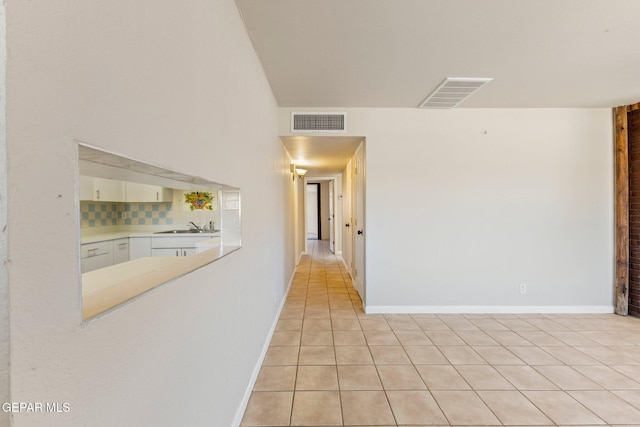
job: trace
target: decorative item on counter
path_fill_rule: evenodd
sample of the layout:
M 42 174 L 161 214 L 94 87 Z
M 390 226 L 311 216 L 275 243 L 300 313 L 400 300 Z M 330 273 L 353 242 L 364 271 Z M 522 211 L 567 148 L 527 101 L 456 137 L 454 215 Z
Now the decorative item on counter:
M 189 193 L 185 193 L 185 203 L 189 204 L 190 210 L 201 210 L 199 209 L 213 210 L 212 202 L 214 197 L 211 192 L 191 192 Z

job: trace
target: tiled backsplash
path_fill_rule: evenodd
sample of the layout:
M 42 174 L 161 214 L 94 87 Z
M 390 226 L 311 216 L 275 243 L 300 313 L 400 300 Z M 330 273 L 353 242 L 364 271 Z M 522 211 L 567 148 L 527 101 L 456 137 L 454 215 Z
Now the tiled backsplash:
M 103 203 L 86 201 L 88 202 L 81 202 L 81 228 L 87 228 L 122 225 L 170 225 L 174 224 L 174 219 L 172 213 L 174 206 L 170 203 Z
M 151 202 L 145 203 L 135 202 L 107 202 L 81 201 L 80 205 L 81 223 L 81 229 L 90 229 L 93 233 L 99 227 L 128 226 L 154 227 L 172 226 L 176 228 L 189 227 L 189 222 L 193 222 L 199 226 L 203 226 L 213 222 L 216 229 L 220 228 L 221 213 L 218 204 L 214 204 L 214 210 L 199 210 L 191 211 L 188 205 L 184 203 L 184 191 L 173 190 L 173 202 Z
M 106 203 L 88 202 L 82 201 L 80 205 L 81 224 L 81 228 L 89 228 L 105 226 L 113 226 L 117 225 L 117 207 L 118 203 Z

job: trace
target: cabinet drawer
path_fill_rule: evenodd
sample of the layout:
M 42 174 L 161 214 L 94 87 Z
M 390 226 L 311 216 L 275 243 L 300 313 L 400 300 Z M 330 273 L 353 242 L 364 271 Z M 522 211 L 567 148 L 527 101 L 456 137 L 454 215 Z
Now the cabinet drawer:
M 155 248 L 151 250 L 151 255 L 154 257 L 174 257 L 185 256 L 184 253 L 184 249 L 182 248 Z
M 81 246 L 81 258 L 88 258 L 110 253 L 111 245 L 111 241 L 104 241 L 100 242 L 83 244 Z
M 81 259 L 81 272 L 84 273 L 91 271 L 109 266 L 112 264 L 111 254 L 108 253 L 104 254 L 98 255 L 87 258 Z

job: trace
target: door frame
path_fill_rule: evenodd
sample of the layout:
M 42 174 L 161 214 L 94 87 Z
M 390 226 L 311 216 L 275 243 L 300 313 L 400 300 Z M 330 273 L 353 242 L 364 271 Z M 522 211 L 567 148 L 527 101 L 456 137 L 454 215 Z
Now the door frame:
M 334 175 L 311 177 L 304 177 L 305 190 L 304 192 L 304 201 L 303 201 L 305 209 L 307 208 L 306 201 L 307 194 L 306 189 L 306 184 L 318 184 L 318 197 L 321 198 L 321 189 L 320 184 L 316 181 L 334 181 L 334 187 L 333 201 L 334 205 L 334 217 L 335 215 L 338 200 L 342 197 L 336 190 L 335 184 L 338 179 L 342 177 L 341 173 L 340 175 Z M 305 243 L 304 248 L 305 253 L 309 253 L 308 242 L 306 238 L 307 222 L 306 213 L 304 217 Z M 318 222 L 319 220 L 318 228 L 319 230 L 318 239 L 321 240 L 320 229 L 321 229 L 320 200 L 318 202 Z M 343 231 L 335 229 L 337 221 L 333 220 L 329 220 L 329 227 L 332 227 L 334 232 L 334 236 L 339 232 Z M 342 251 L 342 245 L 341 243 L 340 250 L 335 252 L 336 255 L 341 255 Z M 324 231 L 331 237 L 328 229 Z
M 309 195 L 308 194 L 307 187 L 312 185 L 316 186 L 316 207 L 317 233 L 317 240 L 322 240 L 321 213 L 321 184 L 314 182 L 307 182 L 305 179 L 305 196 Z M 305 215 L 305 237 L 308 241 L 308 237 L 306 237 L 308 234 L 307 223 L 307 219 Z M 308 206 L 307 203 L 309 198 L 305 197 L 305 213 L 307 210 Z
M 352 158 L 353 162 L 351 170 L 352 177 L 351 182 L 352 189 L 351 196 L 351 201 L 352 207 L 351 216 L 352 232 L 351 230 L 352 242 L 351 247 L 352 251 L 351 262 L 352 262 L 351 273 L 356 289 L 360 295 L 366 313 L 366 204 L 366 159 L 365 142 L 364 138 Z M 358 215 L 358 204 L 362 205 L 360 215 Z M 358 155 L 362 155 L 361 164 L 358 163 Z M 358 180 L 361 179 L 360 188 L 358 190 Z M 361 239 L 361 247 L 359 247 L 359 239 Z M 357 264 L 361 259 L 361 265 Z M 362 234 L 357 233 L 362 230 Z M 362 253 L 358 254 L 359 249 Z

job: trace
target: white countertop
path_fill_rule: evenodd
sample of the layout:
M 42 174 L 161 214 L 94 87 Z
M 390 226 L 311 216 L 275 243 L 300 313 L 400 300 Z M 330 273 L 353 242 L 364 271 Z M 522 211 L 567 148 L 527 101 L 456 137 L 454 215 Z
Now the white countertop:
M 202 236 L 204 239 L 212 237 L 220 236 L 220 229 L 213 232 L 191 233 L 157 233 L 157 231 L 165 231 L 163 230 L 145 230 L 141 231 L 129 230 L 123 231 L 102 232 L 87 234 L 81 233 L 81 244 L 98 242 L 102 241 L 119 239 L 124 238 L 149 237 L 193 237 Z

